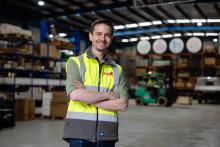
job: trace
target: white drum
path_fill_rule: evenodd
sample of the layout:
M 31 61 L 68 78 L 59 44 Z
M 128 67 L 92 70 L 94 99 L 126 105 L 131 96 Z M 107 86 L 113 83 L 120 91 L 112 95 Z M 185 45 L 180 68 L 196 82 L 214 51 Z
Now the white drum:
M 159 40 L 155 40 L 153 44 L 153 51 L 158 54 L 163 54 L 167 49 L 167 44 L 165 40 L 163 39 L 157 39 Z
M 169 48 L 171 52 L 177 54 L 182 52 L 184 48 L 184 43 L 182 39 L 178 38 L 175 38 L 171 40 L 169 44 Z
M 190 37 L 192 38 L 188 39 L 186 46 L 188 51 L 192 53 L 196 53 L 200 51 L 202 47 L 202 41 L 197 37 Z
M 139 41 L 137 45 L 137 50 L 139 54 L 144 55 L 145 55 L 150 52 L 151 46 L 150 42 L 146 40 L 141 40 L 143 41 Z

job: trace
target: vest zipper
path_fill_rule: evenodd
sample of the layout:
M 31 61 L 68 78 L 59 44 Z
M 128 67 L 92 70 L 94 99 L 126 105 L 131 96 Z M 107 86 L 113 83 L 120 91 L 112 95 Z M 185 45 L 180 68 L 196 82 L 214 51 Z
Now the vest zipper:
M 98 59 L 97 60 L 99 64 L 99 72 L 98 85 L 98 92 L 100 92 L 100 88 L 101 78 L 102 64 L 101 65 Z M 96 121 L 96 131 L 95 140 L 98 141 L 98 107 L 96 107 L 97 118 Z

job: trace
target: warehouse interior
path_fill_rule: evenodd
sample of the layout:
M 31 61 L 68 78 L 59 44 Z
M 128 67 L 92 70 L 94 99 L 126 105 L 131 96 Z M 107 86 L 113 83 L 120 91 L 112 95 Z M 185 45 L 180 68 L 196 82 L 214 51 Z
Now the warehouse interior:
M 14 146 L 21 147 L 35 147 L 39 146 L 52 147 L 68 146 L 68 143 L 62 140 L 63 130 L 69 99 L 66 94 L 65 86 L 66 82 L 66 62 L 69 57 L 76 56 L 84 52 L 91 44 L 88 36 L 91 23 L 100 18 L 110 20 L 114 25 L 113 42 L 108 51 L 112 59 L 122 66 L 127 83 L 129 96 L 129 103 L 127 112 L 119 112 L 119 142 L 115 143 L 117 147 L 220 147 L 220 119 L 219 115 L 220 111 L 220 42 L 220 2 L 213 0 L 84 0 L 0 0 L 0 133 L 1 146 L 8 147 Z

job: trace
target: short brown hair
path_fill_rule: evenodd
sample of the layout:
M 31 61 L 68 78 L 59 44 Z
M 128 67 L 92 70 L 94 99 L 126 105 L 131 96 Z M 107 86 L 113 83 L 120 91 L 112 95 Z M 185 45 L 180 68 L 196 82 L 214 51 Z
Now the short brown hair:
M 103 24 L 107 25 L 111 27 L 112 33 L 113 35 L 113 26 L 111 22 L 111 21 L 104 19 L 98 19 L 96 20 L 91 24 L 90 29 L 90 33 L 93 33 L 94 29 L 95 26 L 99 24 Z

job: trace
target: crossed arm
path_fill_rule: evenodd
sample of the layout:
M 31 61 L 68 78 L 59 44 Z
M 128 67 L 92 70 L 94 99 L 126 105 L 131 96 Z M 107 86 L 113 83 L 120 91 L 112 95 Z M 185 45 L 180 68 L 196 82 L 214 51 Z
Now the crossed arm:
M 71 100 L 74 100 L 83 102 L 88 104 L 92 104 L 100 108 L 101 108 L 114 111 L 126 111 L 127 109 L 127 105 L 128 105 L 127 101 L 119 97 L 116 93 L 112 92 L 108 93 L 102 92 L 92 92 L 85 89 L 84 89 L 83 85 L 79 82 L 77 81 L 75 81 L 73 82 L 76 88 L 76 89 L 71 92 L 70 95 L 69 94 Z

